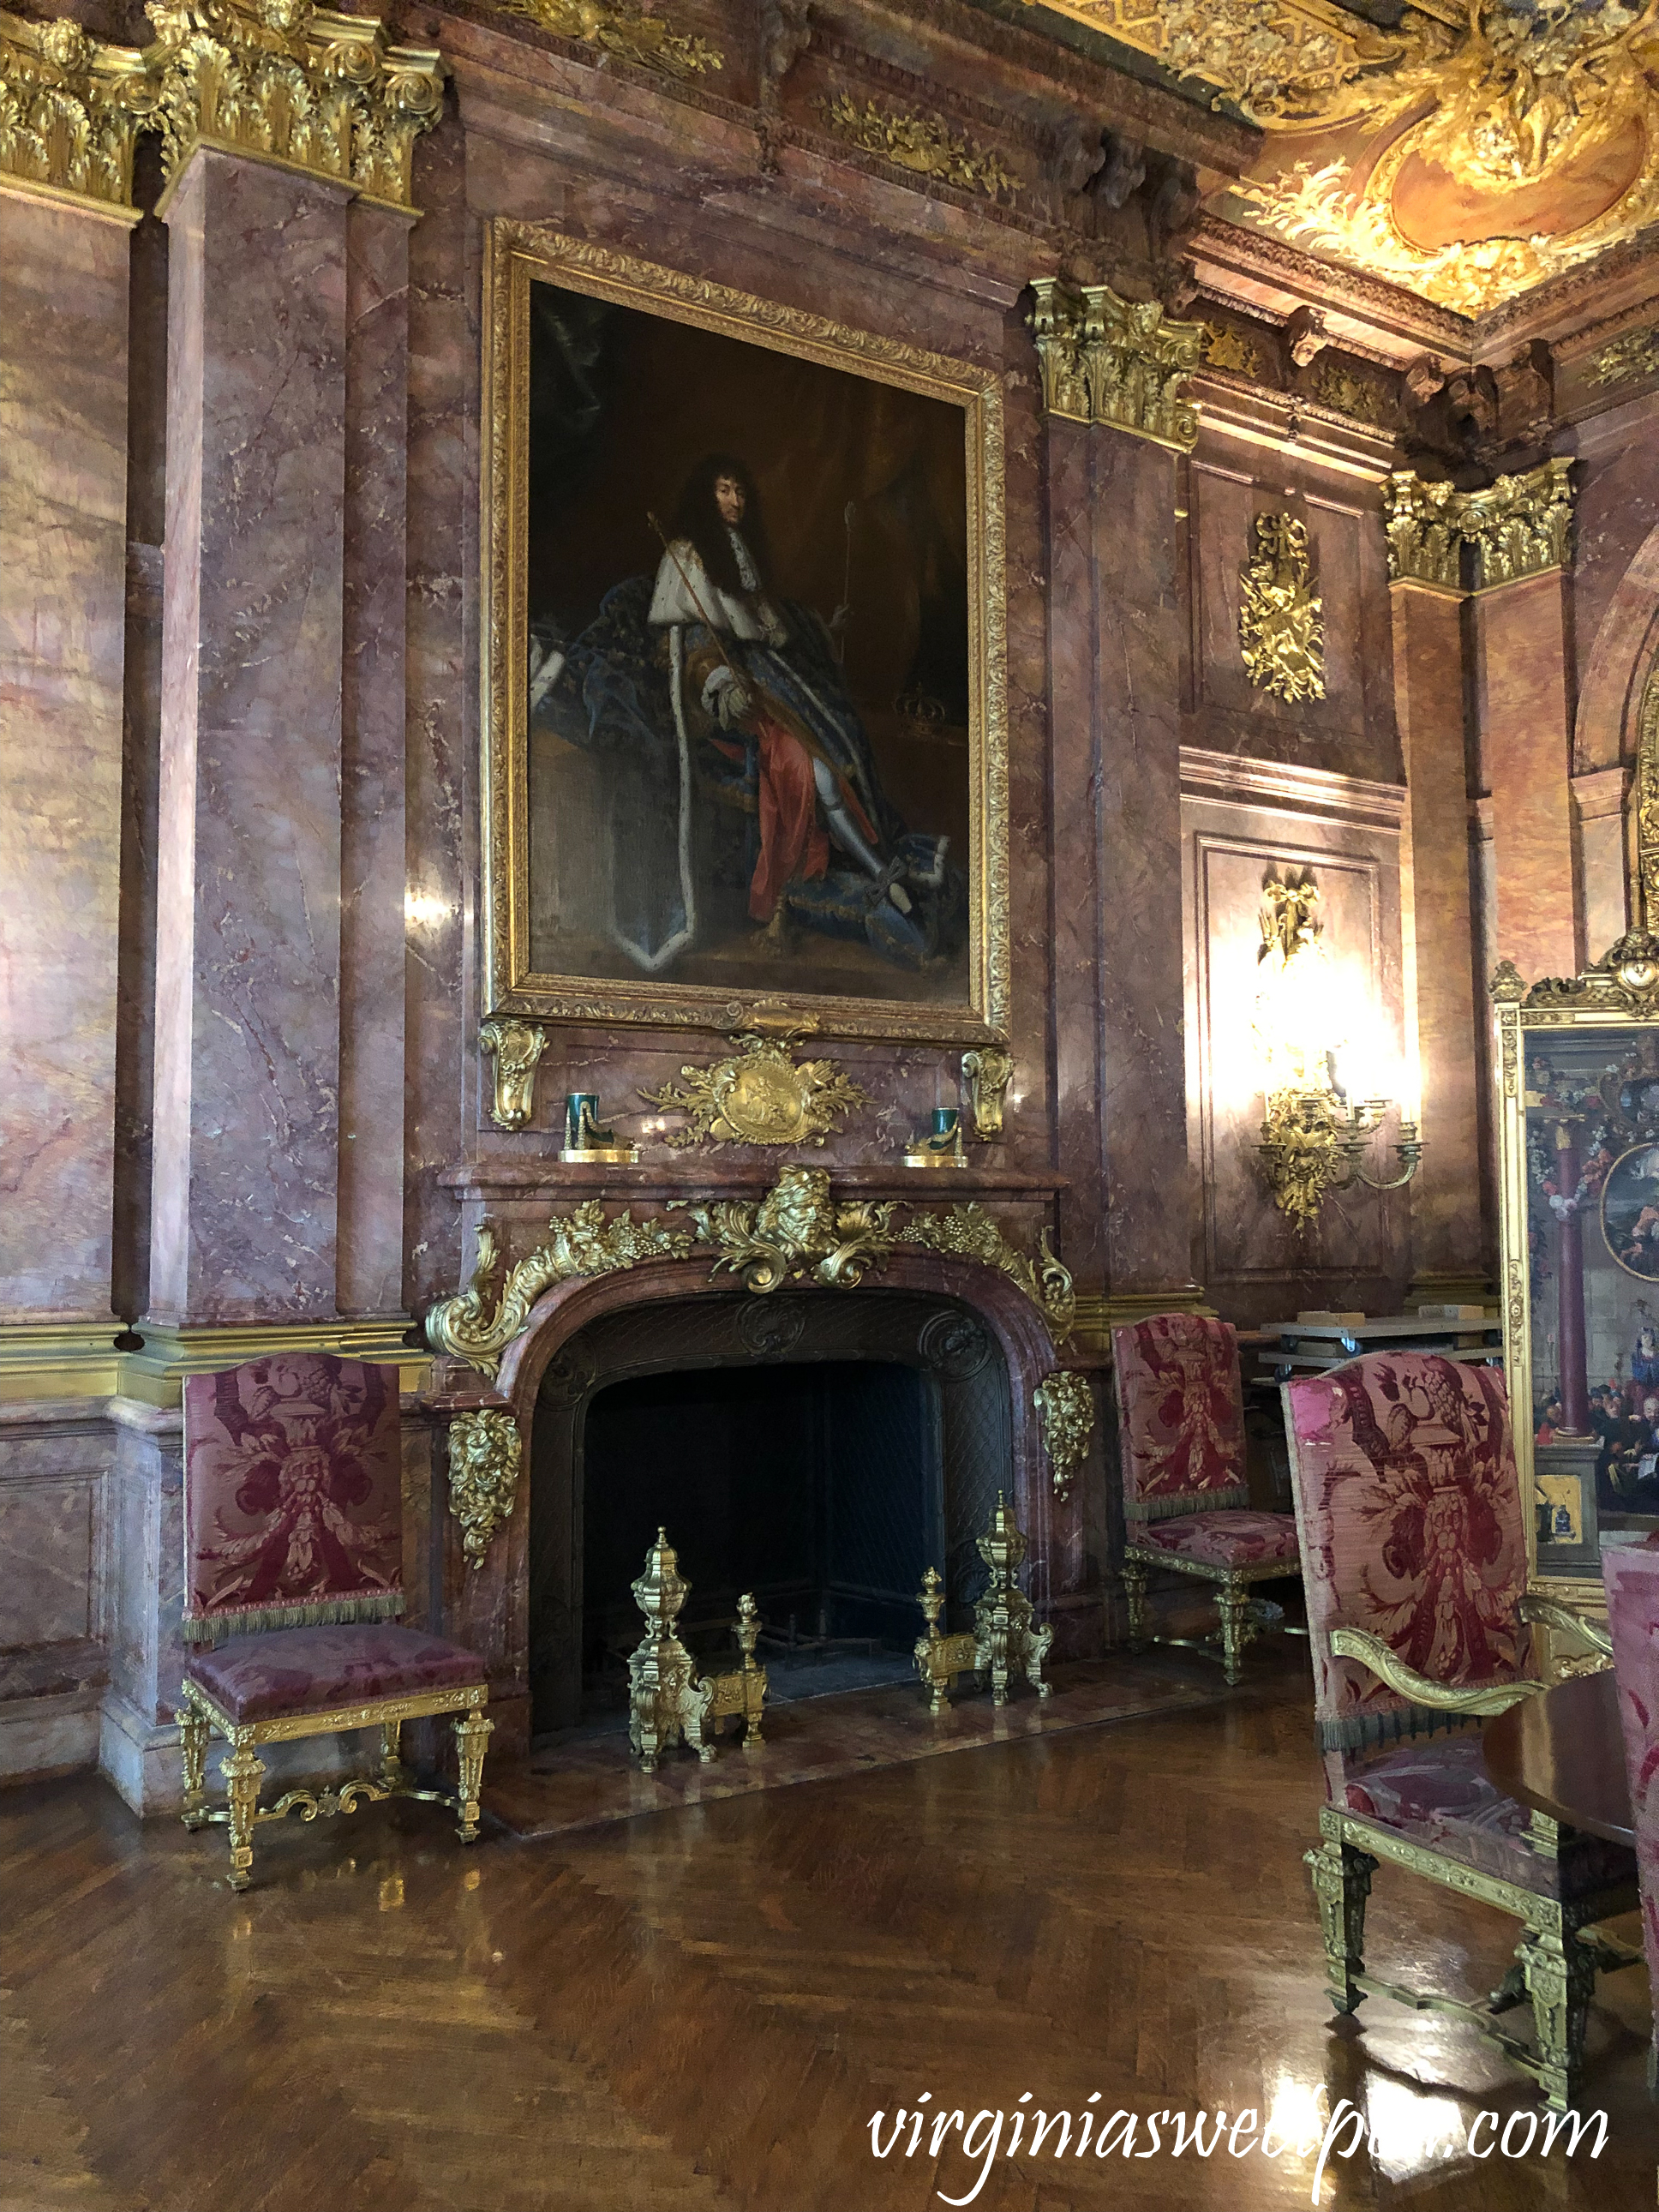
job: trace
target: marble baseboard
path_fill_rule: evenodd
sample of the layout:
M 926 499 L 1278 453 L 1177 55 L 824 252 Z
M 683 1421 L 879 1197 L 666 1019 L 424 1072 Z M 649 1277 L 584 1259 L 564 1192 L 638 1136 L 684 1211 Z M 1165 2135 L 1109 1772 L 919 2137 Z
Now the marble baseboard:
M 60 1693 L 15 1698 L 0 1705 L 0 1787 L 9 1787 L 94 1768 L 98 1761 L 101 1687 L 95 1686 Z

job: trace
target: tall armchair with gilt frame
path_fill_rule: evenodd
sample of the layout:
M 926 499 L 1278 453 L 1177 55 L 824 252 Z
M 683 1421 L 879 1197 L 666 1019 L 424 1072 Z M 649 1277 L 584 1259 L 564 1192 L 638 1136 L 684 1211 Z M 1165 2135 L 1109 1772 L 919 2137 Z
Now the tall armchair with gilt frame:
M 1247 1484 L 1242 1387 L 1236 1330 L 1230 1324 L 1184 1313 L 1171 1313 L 1117 1327 L 1112 1330 L 1114 1385 L 1118 1411 L 1126 1537 L 1122 1570 L 1132 1647 L 1144 1641 L 1146 1588 L 1152 1569 L 1167 1569 L 1215 1584 L 1224 1674 L 1230 1686 L 1242 1680 L 1242 1655 L 1257 1631 L 1250 1590 L 1255 1583 L 1294 1576 L 1297 1568 L 1296 1523 L 1291 1515 L 1251 1510 Z
M 1316 1734 L 1328 1788 L 1319 1848 L 1308 1855 L 1324 1937 L 1332 2004 L 1344 2014 L 1373 1995 L 1461 2018 L 1540 2083 L 1550 2106 L 1563 2107 L 1574 2094 L 1597 1966 L 1628 1964 L 1629 1952 L 1584 1932 L 1635 1901 L 1633 1855 L 1528 1811 L 1498 1790 L 1484 1771 L 1478 1723 L 1549 1686 L 1528 1674 L 1531 1623 L 1604 1644 L 1595 1626 L 1525 1590 L 1527 1548 L 1504 1383 L 1499 1371 L 1419 1352 L 1370 1354 L 1283 1388 L 1314 1670 Z M 1364 1911 L 1372 1875 L 1380 1863 L 1400 1867 L 1508 1911 L 1522 1924 L 1513 1966 L 1485 2006 L 1408 1988 L 1368 1973 L 1364 1960 Z M 1498 2015 L 1529 2000 L 1535 2036 L 1531 2045 L 1497 2027 Z
M 258 1358 L 227 1371 L 189 1377 L 185 1386 L 185 1662 L 179 1715 L 186 1826 L 228 1826 L 233 1890 L 249 1886 L 254 1826 L 297 1810 L 305 1818 L 354 1809 L 359 1799 L 404 1795 L 447 1805 L 457 1813 L 463 1843 L 477 1838 L 483 1761 L 490 1729 L 485 1666 L 473 1653 L 403 1624 L 401 1461 L 398 1369 L 308 1352 Z M 324 1789 L 295 1789 L 262 1809 L 260 1745 L 379 1726 L 382 1752 L 376 1774 Z M 453 1715 L 459 1765 L 458 1789 L 418 1788 L 398 1755 L 404 1720 Z M 205 1764 L 210 1733 L 224 1739 L 225 1808 L 207 1806 Z

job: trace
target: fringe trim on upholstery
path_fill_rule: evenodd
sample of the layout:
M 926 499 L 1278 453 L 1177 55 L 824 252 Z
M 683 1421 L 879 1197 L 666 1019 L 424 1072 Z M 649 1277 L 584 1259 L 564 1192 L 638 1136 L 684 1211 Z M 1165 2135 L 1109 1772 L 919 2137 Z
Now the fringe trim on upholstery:
M 1144 1499 L 1125 1502 L 1125 1518 L 1133 1521 L 1153 1521 L 1185 1516 L 1201 1511 L 1245 1509 L 1249 1505 L 1249 1493 L 1246 1486 L 1236 1486 L 1200 1492 L 1158 1495 Z
M 246 1608 L 185 1616 L 181 1624 L 182 1639 L 187 1644 L 213 1644 L 219 1637 L 317 1626 L 358 1623 L 398 1618 L 404 1611 L 404 1594 L 396 1591 L 380 1594 L 350 1595 L 296 1605 Z
M 1318 1752 L 1346 1753 L 1377 1748 L 1412 1738 L 1460 1730 L 1480 1724 L 1480 1717 L 1409 1705 L 1400 1710 L 1356 1716 L 1339 1721 L 1318 1721 L 1315 1726 Z

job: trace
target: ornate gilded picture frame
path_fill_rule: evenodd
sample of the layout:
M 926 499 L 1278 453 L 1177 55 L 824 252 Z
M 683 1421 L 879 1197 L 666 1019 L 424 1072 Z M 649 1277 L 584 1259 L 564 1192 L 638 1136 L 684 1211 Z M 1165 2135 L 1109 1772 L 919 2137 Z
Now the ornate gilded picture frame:
M 1497 1029 L 1503 1297 L 1506 1364 L 1534 1586 L 1581 1609 L 1602 1609 L 1601 1546 L 1641 1540 L 1659 1528 L 1659 941 L 1635 929 L 1583 976 L 1527 984 L 1507 962 L 1492 981 Z
M 1008 892 L 1002 395 L 997 374 L 619 254 L 542 226 L 501 219 L 489 225 L 485 276 L 483 536 L 487 617 L 483 653 L 486 1014 L 501 1018 L 729 1027 L 759 1000 L 819 1034 L 971 1044 L 1006 1040 L 1008 1019 Z

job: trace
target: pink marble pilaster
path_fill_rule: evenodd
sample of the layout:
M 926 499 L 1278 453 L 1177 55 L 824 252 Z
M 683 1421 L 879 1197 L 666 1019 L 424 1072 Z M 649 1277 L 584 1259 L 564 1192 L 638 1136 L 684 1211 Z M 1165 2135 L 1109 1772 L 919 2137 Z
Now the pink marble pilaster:
M 169 201 L 169 357 L 150 1314 L 166 1323 L 273 1321 L 334 1313 L 340 1068 L 342 645 L 344 613 L 345 381 L 349 195 L 343 189 L 258 161 L 198 148 Z
M 358 202 L 348 212 L 346 281 L 344 594 L 342 684 L 340 1113 L 337 1276 L 338 1311 L 356 1316 L 387 1316 L 403 1311 L 405 926 L 405 670 L 410 216 Z
M 1182 614 L 1177 584 L 1180 458 L 1170 450 L 1102 424 L 1086 428 L 1051 417 L 1048 427 L 1055 914 L 1054 979 L 1060 1166 L 1073 1183 L 1066 1212 L 1066 1258 L 1080 1285 L 1116 1296 L 1191 1290 L 1194 1187 L 1187 1158 L 1180 843 L 1179 747 Z
M 1572 726 L 1566 577 L 1553 570 L 1486 591 L 1477 600 L 1481 750 L 1491 787 L 1498 956 L 1512 960 L 1526 980 L 1575 974 L 1578 963 L 1571 779 Z
M 1391 588 L 1395 708 L 1408 796 L 1404 841 L 1403 922 L 1414 949 L 1415 1017 L 1420 1075 L 1420 1109 L 1427 1149 L 1410 1190 L 1413 1267 L 1419 1279 L 1478 1272 L 1486 1246 L 1480 1201 L 1479 1089 L 1482 1046 L 1475 994 L 1463 672 L 1463 604 L 1461 595 L 1404 580 Z
M 0 1319 L 101 1320 L 110 1316 L 126 526 L 129 228 L 106 216 L 0 192 Z

